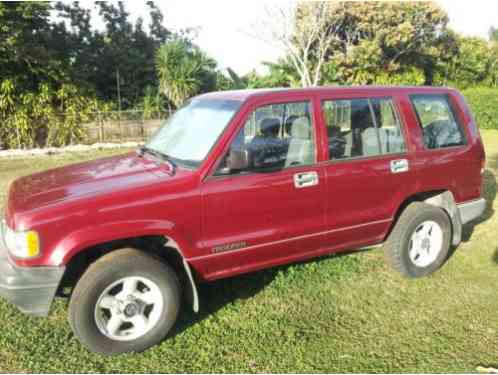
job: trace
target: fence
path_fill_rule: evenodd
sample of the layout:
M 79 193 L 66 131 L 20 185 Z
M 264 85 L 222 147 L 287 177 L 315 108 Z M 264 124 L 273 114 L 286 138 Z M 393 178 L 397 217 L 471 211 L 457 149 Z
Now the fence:
M 87 123 L 82 124 L 85 135 L 82 143 L 90 144 L 98 142 L 115 142 L 138 141 L 143 141 L 149 138 L 169 116 L 170 112 L 165 112 L 155 113 L 151 115 L 142 111 L 130 110 L 122 111 L 95 112 L 91 114 L 92 121 Z

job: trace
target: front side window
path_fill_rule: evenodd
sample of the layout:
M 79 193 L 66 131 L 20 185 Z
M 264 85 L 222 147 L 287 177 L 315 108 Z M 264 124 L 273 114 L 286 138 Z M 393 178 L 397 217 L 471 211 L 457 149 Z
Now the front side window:
M 367 99 L 327 100 L 322 102 L 322 107 L 327 129 L 329 148 L 329 159 L 333 160 L 340 159 L 347 159 L 405 152 L 405 144 L 399 120 L 390 97 Z
M 219 168 L 218 173 L 229 174 L 254 171 L 268 171 L 277 170 L 292 166 L 309 165 L 315 162 L 315 142 L 313 134 L 313 126 L 311 117 L 310 104 L 306 102 L 294 102 L 292 103 L 276 104 L 259 107 L 250 114 L 243 127 L 239 132 L 232 143 L 228 152 Z M 238 163 L 232 163 L 234 159 L 243 160 L 242 164 Z
M 178 163 L 193 168 L 197 168 L 205 158 L 232 118 L 239 108 L 241 103 L 239 101 L 223 100 L 213 100 L 193 99 L 178 110 L 169 118 L 145 146 L 162 154 L 166 155 Z
M 434 149 L 464 145 L 465 143 L 465 138 L 461 127 L 457 120 L 449 102 L 449 98 L 445 95 L 412 95 L 411 100 L 423 132 L 423 138 L 425 146 L 429 149 Z

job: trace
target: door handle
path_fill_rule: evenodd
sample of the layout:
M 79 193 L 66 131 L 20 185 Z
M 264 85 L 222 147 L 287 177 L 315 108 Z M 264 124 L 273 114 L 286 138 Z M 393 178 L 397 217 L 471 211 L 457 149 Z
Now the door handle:
M 294 186 L 297 188 L 301 188 L 313 186 L 318 185 L 319 181 L 318 175 L 316 171 L 312 171 L 310 172 L 306 172 L 298 173 L 294 174 Z
M 390 164 L 390 169 L 393 174 L 407 172 L 409 171 L 409 163 L 407 159 L 399 159 L 397 160 L 392 160 Z

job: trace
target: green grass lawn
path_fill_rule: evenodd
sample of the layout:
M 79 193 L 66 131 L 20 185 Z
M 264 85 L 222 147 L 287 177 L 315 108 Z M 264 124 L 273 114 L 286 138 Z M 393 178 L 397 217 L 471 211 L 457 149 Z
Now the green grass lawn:
M 5 372 L 474 372 L 477 365 L 498 366 L 498 217 L 495 213 L 498 208 L 496 177 L 498 173 L 498 131 L 482 131 L 488 156 L 485 178 L 485 195 L 489 206 L 481 222 L 464 228 L 466 241 L 459 246 L 443 268 L 428 278 L 413 280 L 404 279 L 386 267 L 380 249 L 345 256 L 327 257 L 316 261 L 268 270 L 200 286 L 201 312 L 198 316 L 184 307 L 179 323 L 169 339 L 147 352 L 108 358 L 88 352 L 73 337 L 67 319 L 67 300 L 57 299 L 49 319 L 27 317 L 6 303 L 0 301 L 0 371 Z M 0 203 L 4 199 L 8 183 L 15 177 L 51 167 L 98 156 L 94 153 L 64 155 L 0 161 Z

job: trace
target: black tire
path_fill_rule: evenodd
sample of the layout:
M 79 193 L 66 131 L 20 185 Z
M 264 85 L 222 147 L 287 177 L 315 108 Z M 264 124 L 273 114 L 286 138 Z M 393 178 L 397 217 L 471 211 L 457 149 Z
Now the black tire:
M 91 265 L 83 275 L 75 287 L 69 304 L 69 320 L 75 336 L 91 351 L 107 355 L 131 352 L 141 352 L 161 342 L 166 336 L 176 321 L 180 307 L 181 294 L 180 287 L 176 274 L 170 266 L 159 259 L 135 249 L 120 249 L 104 256 Z M 162 311 L 158 321 L 146 334 L 131 341 L 124 341 L 114 340 L 104 335 L 98 327 L 95 316 L 95 308 L 100 296 L 111 285 L 119 280 L 131 276 L 141 277 L 152 281 L 158 288 L 164 301 Z
M 384 245 L 384 253 L 387 263 L 395 270 L 407 277 L 414 278 L 425 276 L 431 274 L 441 267 L 446 260 L 450 249 L 452 232 L 452 228 L 449 216 L 443 209 L 421 202 L 415 202 L 407 206 L 400 216 L 392 231 Z M 432 221 L 438 224 L 442 232 L 442 242 L 440 250 L 436 257 L 431 263 L 424 266 L 416 265 L 409 256 L 412 235 L 425 221 Z

